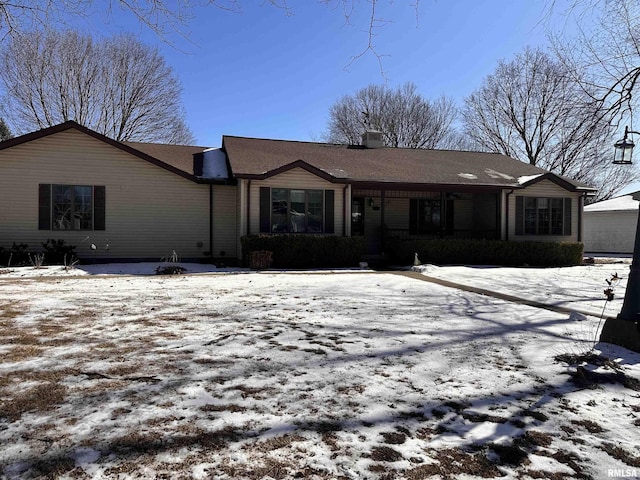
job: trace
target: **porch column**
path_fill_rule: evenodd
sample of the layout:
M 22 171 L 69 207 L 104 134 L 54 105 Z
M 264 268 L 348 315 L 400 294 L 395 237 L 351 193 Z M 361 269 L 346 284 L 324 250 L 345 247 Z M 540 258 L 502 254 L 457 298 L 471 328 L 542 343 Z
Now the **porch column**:
M 240 239 L 247 234 L 247 179 L 239 179 L 237 187 L 237 206 L 238 212 L 237 237 L 236 248 L 237 258 L 242 259 L 242 248 Z
M 506 190 L 502 190 L 500 194 L 500 220 L 499 224 L 500 230 L 500 240 L 509 240 L 509 234 L 508 230 L 509 226 L 509 207 L 510 195 L 515 191 L 513 190 L 507 192 Z
M 347 184 L 343 192 L 344 210 L 344 220 L 343 218 L 344 226 L 343 230 L 345 237 L 350 237 L 352 233 L 351 230 L 352 201 L 352 189 L 351 184 Z
M 380 252 L 378 253 L 384 254 L 385 246 L 385 239 L 386 235 L 385 230 L 386 230 L 385 221 L 385 190 L 380 190 L 380 214 L 381 218 L 380 231 Z

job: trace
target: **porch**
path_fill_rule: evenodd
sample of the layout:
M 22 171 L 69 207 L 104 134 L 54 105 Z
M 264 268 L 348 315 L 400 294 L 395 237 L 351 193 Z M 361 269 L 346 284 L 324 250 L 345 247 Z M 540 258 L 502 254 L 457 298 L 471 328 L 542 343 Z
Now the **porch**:
M 386 242 L 390 240 L 403 239 L 463 238 L 470 239 L 502 239 L 501 225 L 502 191 L 481 192 L 376 190 L 353 188 L 351 200 L 351 236 L 365 236 L 366 252 L 368 256 L 384 255 Z

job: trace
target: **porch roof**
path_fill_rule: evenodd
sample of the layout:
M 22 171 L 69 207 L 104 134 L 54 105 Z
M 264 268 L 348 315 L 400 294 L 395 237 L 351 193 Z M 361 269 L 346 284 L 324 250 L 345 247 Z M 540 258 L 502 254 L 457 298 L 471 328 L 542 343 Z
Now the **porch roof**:
M 292 168 L 301 167 L 334 183 L 414 185 L 440 185 L 471 187 L 522 188 L 528 184 L 544 177 L 562 185 L 565 189 L 592 191 L 588 186 L 550 173 L 545 170 L 500 154 L 478 152 L 397 148 L 368 148 L 333 144 L 224 136 L 222 147 L 227 154 L 233 177 L 264 179 Z

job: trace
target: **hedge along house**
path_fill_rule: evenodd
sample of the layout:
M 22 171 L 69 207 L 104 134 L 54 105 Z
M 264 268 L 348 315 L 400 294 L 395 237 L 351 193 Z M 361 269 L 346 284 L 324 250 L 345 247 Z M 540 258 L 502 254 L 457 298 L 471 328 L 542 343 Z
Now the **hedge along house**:
M 117 142 L 70 121 L 0 143 L 0 247 L 9 248 L 13 242 L 29 244 L 35 250 L 49 238 L 61 239 L 77 247 L 77 255 L 86 260 L 157 260 L 176 251 L 182 258 L 231 262 L 242 257 L 240 237 L 255 234 L 296 234 L 364 236 L 368 255 L 383 255 L 385 241 L 390 237 L 484 238 L 510 240 L 581 241 L 583 201 L 594 190 L 503 155 L 472 152 L 382 148 L 379 132 L 368 132 L 359 146 L 223 136 L 221 148 Z
M 385 242 L 389 237 L 412 238 L 468 238 L 576 242 L 581 241 L 582 211 L 585 195 L 593 194 L 594 189 L 503 155 L 473 152 L 392 148 L 382 148 L 379 132 L 366 132 L 362 145 L 354 146 L 224 136 L 222 150 L 226 153 L 233 177 L 238 180 L 238 219 L 240 235 L 289 233 L 332 234 L 348 236 L 364 235 L 368 255 L 383 255 Z

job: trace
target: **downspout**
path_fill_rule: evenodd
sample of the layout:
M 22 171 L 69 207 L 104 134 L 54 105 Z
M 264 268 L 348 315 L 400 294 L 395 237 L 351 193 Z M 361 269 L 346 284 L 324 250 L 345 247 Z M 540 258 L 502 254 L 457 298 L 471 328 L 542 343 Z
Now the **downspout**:
M 213 264 L 213 246 L 214 248 L 213 241 L 213 227 L 214 229 L 213 220 L 213 212 L 214 208 L 213 197 L 213 184 L 209 183 L 209 207 L 210 211 L 209 232 L 209 252 L 210 260 Z
M 505 206 L 505 241 L 509 241 L 509 197 L 513 194 L 515 190 L 513 189 L 512 188 L 510 192 L 506 193 Z
M 251 180 L 248 180 L 247 183 L 247 220 L 246 218 L 247 224 L 246 223 L 247 231 L 247 236 L 249 236 L 251 232 L 250 231 L 250 216 L 251 212 L 250 203 L 250 196 Z

